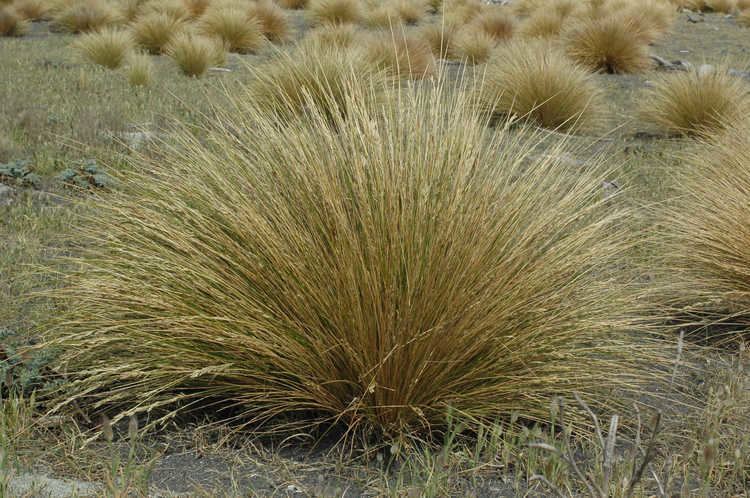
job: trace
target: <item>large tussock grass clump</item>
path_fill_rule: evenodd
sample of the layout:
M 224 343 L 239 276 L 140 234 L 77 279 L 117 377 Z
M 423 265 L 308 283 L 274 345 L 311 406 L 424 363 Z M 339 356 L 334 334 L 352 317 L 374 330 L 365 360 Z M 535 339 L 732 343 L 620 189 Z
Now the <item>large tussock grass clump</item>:
M 641 101 L 640 113 L 643 119 L 672 134 L 693 135 L 705 135 L 717 133 L 727 126 L 731 126 L 747 118 L 750 111 L 750 86 L 740 78 L 732 75 L 724 68 L 702 69 L 673 73 L 661 77 L 654 82 L 653 86 L 647 89 Z
M 180 132 L 155 160 L 141 157 L 135 166 L 145 173 L 123 180 L 122 191 L 106 198 L 79 235 L 83 247 L 61 296 L 70 299 L 70 313 L 49 330 L 48 340 L 62 352 L 58 369 L 67 378 L 60 394 L 63 404 L 81 400 L 89 410 L 151 411 L 152 418 L 181 409 L 209 407 L 214 417 L 273 422 L 281 414 L 283 424 L 343 421 L 351 429 L 391 433 L 443 427 L 449 410 L 476 421 L 490 421 L 516 413 L 524 420 L 548 420 L 551 398 L 577 392 L 594 405 L 617 404 L 618 396 L 653 379 L 646 363 L 659 363 L 647 338 L 634 339 L 631 318 L 635 303 L 625 284 L 607 275 L 631 243 L 621 228 L 623 207 L 602 200 L 600 185 L 607 172 L 599 160 L 571 171 L 557 158 L 562 145 L 535 156 L 539 137 L 498 129 L 491 135 L 466 92 L 446 92 L 435 85 L 422 92 L 396 85 L 387 104 L 372 107 L 352 67 L 347 115 L 330 128 L 329 113 L 310 103 L 308 113 L 292 122 L 258 108 L 243 94 L 201 129 Z
M 117 29 L 110 28 L 106 28 L 97 32 L 87 33 L 78 38 L 74 44 L 84 58 L 96 64 L 112 69 L 120 67 L 128 54 L 133 48 L 134 44 L 132 36 L 129 32 Z
M 513 115 L 547 128 L 565 130 L 593 127 L 601 113 L 601 93 L 592 76 L 568 58 L 551 44 L 543 41 L 517 41 L 498 48 L 486 66 L 480 100 L 483 108 L 494 115 Z
M 610 16 L 602 19 L 584 20 L 578 23 L 565 33 L 565 43 L 568 55 L 581 65 L 592 71 L 617 74 L 643 72 L 652 66 L 647 43 L 644 39 L 644 34 L 641 27 L 632 18 L 626 17 Z
M 683 157 L 684 167 L 677 173 L 681 192 L 674 206 L 666 211 L 662 225 L 667 228 L 664 252 L 670 257 L 665 265 L 668 288 L 678 311 L 712 315 L 728 323 L 739 324 L 747 330 L 750 325 L 750 127 L 746 122 L 734 126 L 717 137 L 706 140 Z

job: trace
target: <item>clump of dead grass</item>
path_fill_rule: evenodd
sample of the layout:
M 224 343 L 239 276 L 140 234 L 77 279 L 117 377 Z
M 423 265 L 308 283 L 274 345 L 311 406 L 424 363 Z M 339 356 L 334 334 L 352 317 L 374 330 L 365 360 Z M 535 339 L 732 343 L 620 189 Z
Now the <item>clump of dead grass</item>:
M 233 6 L 228 6 L 208 10 L 200 20 L 201 29 L 206 34 L 220 39 L 230 52 L 249 53 L 256 52 L 266 45 L 267 40 L 263 33 L 263 26 L 258 18 L 249 16 L 246 9 Z
M 223 45 L 215 39 L 209 38 L 187 31 L 177 34 L 169 43 L 166 49 L 166 53 L 175 63 L 183 74 L 193 77 L 199 77 L 206 73 L 210 67 L 225 63 L 226 56 Z
M 378 67 L 385 69 L 394 75 L 416 79 L 420 79 L 434 76 L 436 69 L 435 60 L 430 47 L 423 39 L 409 34 L 394 31 L 380 33 L 370 36 L 367 41 L 364 49 L 369 60 Z
M 664 265 L 669 292 L 674 306 L 683 313 L 707 314 L 727 324 L 734 330 L 747 330 L 750 325 L 750 219 L 750 135 L 747 121 L 736 123 L 723 133 L 706 139 L 683 155 L 682 168 L 676 172 L 681 194 L 664 213 L 664 246 L 660 248 L 667 260 Z
M 79 33 L 98 30 L 117 21 L 119 15 L 112 5 L 102 0 L 76 0 L 54 13 L 53 18 L 53 23 L 56 28 L 72 33 Z
M 132 35 L 128 32 L 120 29 L 112 28 L 105 28 L 100 31 L 87 33 L 78 38 L 74 44 L 75 48 L 82 54 L 84 58 L 96 64 L 101 65 L 110 69 L 115 69 L 121 66 L 127 55 L 134 48 L 134 43 Z
M 174 36 L 186 28 L 186 24 L 184 20 L 176 18 L 164 12 L 153 12 L 139 17 L 130 27 L 134 40 L 139 47 L 153 54 L 159 54 L 163 52 Z
M 738 77 L 730 75 L 726 69 L 721 67 L 666 74 L 655 80 L 652 87 L 647 88 L 641 101 L 641 118 L 670 133 L 688 135 L 708 135 L 717 133 L 727 126 L 732 126 L 747 117 L 750 112 L 750 87 Z
M 728 14 L 734 13 L 737 8 L 737 0 L 705 0 L 705 10 L 709 10 L 713 12 Z
M 34 21 L 45 19 L 50 10 L 50 4 L 44 0 L 15 0 L 12 4 L 14 10 L 24 19 Z
M 737 22 L 742 26 L 746 27 L 750 27 L 750 9 L 746 9 L 748 10 L 743 10 L 737 17 Z
M 584 20 L 571 28 L 565 35 L 565 41 L 566 51 L 573 60 L 592 71 L 608 73 L 638 73 L 646 70 L 652 65 L 647 44 L 644 40 L 641 28 L 630 18 L 623 19 L 615 16 L 601 19 Z
M 29 23 L 16 13 L 12 8 L 4 6 L 0 6 L 0 36 L 13 37 L 22 36 L 29 30 Z
M 455 56 L 455 45 L 456 39 L 461 29 L 459 25 L 444 18 L 442 21 L 428 24 L 424 26 L 420 29 L 418 34 L 427 44 L 435 57 L 443 59 L 448 59 Z
M 364 12 L 361 0 L 311 0 L 308 8 L 311 22 L 316 25 L 331 23 L 357 23 L 363 18 Z
M 565 17 L 558 12 L 553 10 L 546 10 L 540 9 L 521 23 L 520 30 L 521 36 L 528 38 L 550 38 L 557 37 L 561 32 L 566 21 Z
M 306 38 L 304 43 L 321 48 L 331 47 L 344 48 L 352 48 L 362 35 L 355 24 L 328 24 L 320 26 L 310 31 Z
M 466 29 L 462 29 L 456 37 L 453 47 L 454 55 L 458 58 L 474 65 L 483 63 L 487 61 L 498 42 L 493 36 L 482 30 L 478 30 L 467 27 Z
M 516 41 L 500 47 L 488 63 L 484 77 L 484 85 L 479 89 L 481 93 L 480 102 L 483 109 L 496 116 L 514 116 L 528 120 L 542 127 L 553 129 L 570 130 L 593 127 L 601 113 L 601 93 L 591 75 L 573 62 L 548 42 L 540 41 Z
M 513 35 L 516 29 L 516 21 L 513 15 L 506 11 L 506 9 L 496 8 L 487 8 L 481 16 L 477 17 L 474 21 L 469 24 L 470 29 L 477 29 L 485 33 L 498 41 L 510 39 Z
M 296 430 L 307 424 L 341 422 L 353 430 L 390 435 L 442 429 L 451 410 L 479 424 L 513 416 L 525 421 L 546 421 L 552 399 L 578 393 L 595 408 L 619 409 L 626 396 L 661 377 L 648 365 L 662 364 L 649 336 L 634 334 L 638 302 L 624 280 L 608 275 L 635 241 L 620 229 L 628 213 L 624 205 L 602 200 L 600 182 L 611 173 L 602 159 L 591 159 L 584 170 L 569 171 L 560 158 L 567 145 L 560 143 L 535 156 L 541 137 L 507 129 L 488 136 L 484 118 L 466 92 L 435 85 L 420 92 L 394 85 L 383 105 L 367 106 L 373 87 L 362 84 L 359 68 L 346 68 L 339 57 L 334 66 L 345 73 L 347 115 L 334 118 L 340 125 L 331 129 L 329 108 L 313 105 L 293 123 L 257 105 L 260 101 L 238 93 L 196 132 L 194 124 L 177 133 L 159 156 L 136 156 L 137 171 L 123 180 L 122 189 L 103 200 L 74 238 L 81 246 L 60 296 L 60 319 L 46 333 L 47 345 L 62 352 L 56 370 L 65 380 L 58 393 L 62 406 L 84 400 L 87 411 L 106 410 L 117 419 L 147 410 L 152 421 L 191 408 L 207 407 L 219 418 L 274 424 L 282 415 L 284 426 L 268 425 L 268 430 Z
M 155 71 L 153 62 L 148 53 L 142 52 L 133 52 L 128 55 L 125 61 L 124 67 L 124 71 L 128 81 L 131 86 L 148 86 L 153 79 Z
M 359 79 L 358 84 L 374 88 L 385 88 L 390 80 L 386 73 L 375 66 L 359 51 L 348 49 L 333 45 L 310 44 L 299 47 L 289 54 L 283 54 L 277 59 L 263 64 L 253 71 L 255 78 L 247 87 L 247 98 L 266 113 L 275 115 L 284 120 L 292 122 L 309 112 L 312 106 L 327 113 L 330 123 L 335 123 L 338 117 L 347 115 L 350 103 L 347 95 L 352 92 L 352 75 L 357 74 Z
M 251 4 L 247 13 L 248 17 L 257 19 L 261 26 L 261 30 L 264 36 L 269 40 L 273 42 L 279 42 L 288 39 L 290 35 L 290 29 L 289 22 L 283 10 L 275 3 L 271 0 L 259 0 Z

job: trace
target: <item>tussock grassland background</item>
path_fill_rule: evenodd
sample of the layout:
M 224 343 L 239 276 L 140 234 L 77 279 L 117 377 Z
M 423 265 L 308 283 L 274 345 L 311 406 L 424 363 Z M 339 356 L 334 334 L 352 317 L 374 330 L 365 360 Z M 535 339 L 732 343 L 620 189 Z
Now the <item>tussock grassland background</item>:
M 85 481 L 79 496 L 302 496 L 744 496 L 750 488 L 750 379 L 745 345 L 750 307 L 750 220 L 748 136 L 747 3 L 742 1 L 620 0 L 515 0 L 504 6 L 469 0 L 122 0 L 0 0 L 0 472 L 0 496 L 38 496 L 41 489 L 22 485 L 43 475 Z

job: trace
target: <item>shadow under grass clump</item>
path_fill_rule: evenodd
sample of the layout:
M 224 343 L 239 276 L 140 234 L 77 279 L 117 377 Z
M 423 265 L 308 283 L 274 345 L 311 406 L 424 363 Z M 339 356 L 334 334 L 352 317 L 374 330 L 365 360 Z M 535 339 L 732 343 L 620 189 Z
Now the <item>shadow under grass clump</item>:
M 614 269 L 635 241 L 622 228 L 628 208 L 601 197 L 601 184 L 612 172 L 604 159 L 594 159 L 574 173 L 559 164 L 568 143 L 554 143 L 535 161 L 527 158 L 543 138 L 530 130 L 487 129 L 487 119 L 465 88 L 376 86 L 349 70 L 343 93 L 306 95 L 301 107 L 297 95 L 279 97 L 282 108 L 304 110 L 291 121 L 239 93 L 197 130 L 187 126 L 165 142 L 158 160 L 134 154 L 134 172 L 79 226 L 74 238 L 79 244 L 58 301 L 59 312 L 43 333 L 49 346 L 64 351 L 56 373 L 65 383 L 51 395 L 60 409 L 83 399 L 90 412 L 118 413 L 113 420 L 148 411 L 153 425 L 185 411 L 210 407 L 218 419 L 279 432 L 343 423 L 351 434 L 371 432 L 387 437 L 440 430 L 451 410 L 478 424 L 519 413 L 520 420 L 545 422 L 551 398 L 577 392 L 594 408 L 617 407 L 633 394 L 663 377 L 654 367 L 665 362 L 661 340 L 640 327 L 638 291 Z M 587 431 L 587 417 L 579 412 L 575 431 Z M 347 109 L 345 115 L 326 108 L 328 104 Z

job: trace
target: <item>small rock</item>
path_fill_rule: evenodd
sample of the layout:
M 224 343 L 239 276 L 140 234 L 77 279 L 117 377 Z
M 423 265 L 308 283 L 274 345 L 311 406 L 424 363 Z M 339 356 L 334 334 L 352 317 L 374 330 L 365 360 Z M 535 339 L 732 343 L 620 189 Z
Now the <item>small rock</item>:
M 14 200 L 15 191 L 13 188 L 3 184 L 0 184 L 0 206 L 8 206 L 12 204 Z
M 687 13 L 687 18 L 688 22 L 693 23 L 698 23 L 703 22 L 706 20 L 701 16 L 699 16 L 692 13 Z

